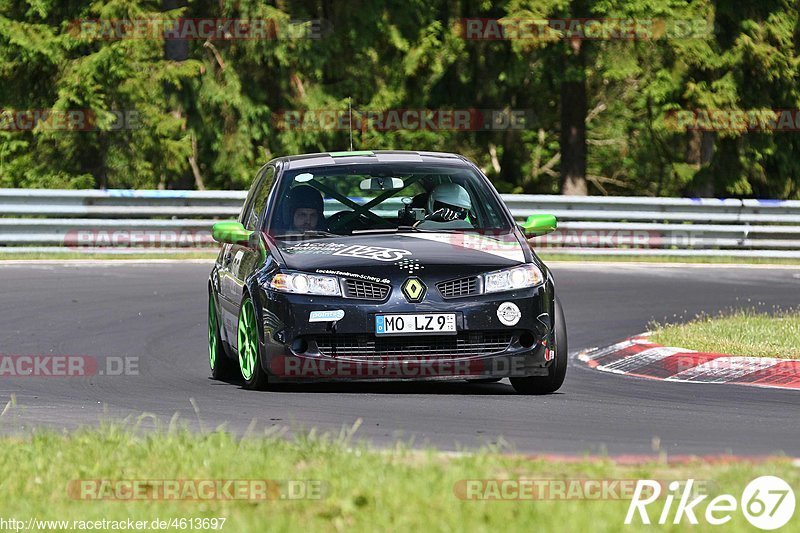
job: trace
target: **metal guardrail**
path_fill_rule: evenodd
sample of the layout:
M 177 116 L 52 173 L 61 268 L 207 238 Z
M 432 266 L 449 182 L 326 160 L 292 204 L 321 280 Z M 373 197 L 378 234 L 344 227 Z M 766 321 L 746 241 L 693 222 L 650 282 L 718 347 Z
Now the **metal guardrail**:
M 237 216 L 246 195 L 246 191 L 171 191 L 149 190 L 53 190 L 31 189 L 0 189 L 0 212 L 4 215 L 26 215 L 58 217 L 104 218 L 150 218 L 155 217 L 182 218 L 229 218 Z
M 559 229 L 554 233 L 531 241 L 539 248 L 565 254 L 702 255 L 800 258 L 800 201 L 619 197 L 580 197 L 549 195 L 503 195 L 504 200 L 519 221 L 534 213 L 552 213 L 559 219 Z M 240 191 L 71 190 L 0 189 L 0 252 L 89 251 L 135 252 L 140 253 L 208 249 L 215 246 L 210 236 L 210 227 L 216 220 L 236 217 L 247 193 Z
M 593 196 L 582 197 L 551 195 L 504 195 L 504 199 L 515 216 L 523 217 L 544 210 L 562 220 L 589 221 L 618 221 L 695 222 L 745 224 L 761 223 L 776 224 L 800 224 L 800 201 L 720 199 L 696 198 L 599 197 Z

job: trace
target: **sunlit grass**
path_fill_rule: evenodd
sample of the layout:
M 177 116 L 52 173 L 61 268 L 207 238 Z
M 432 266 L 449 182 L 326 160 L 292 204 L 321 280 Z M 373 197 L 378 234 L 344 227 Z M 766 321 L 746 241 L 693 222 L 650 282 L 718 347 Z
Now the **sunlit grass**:
M 65 260 L 120 260 L 124 259 L 149 260 L 164 260 L 207 259 L 212 262 L 218 255 L 218 250 L 197 252 L 160 252 L 138 253 L 134 252 L 112 253 L 70 252 L 30 252 L 18 253 L 0 252 L 0 261 L 7 260 L 48 260 L 52 261 Z
M 800 265 L 800 259 L 784 258 L 728 257 L 720 256 L 662 256 L 640 255 L 633 254 L 629 255 L 603 255 L 583 254 L 579 255 L 552 253 L 537 250 L 537 255 L 545 261 L 598 262 L 631 262 L 664 263 L 711 264 L 747 264 L 780 265 Z
M 222 431 L 199 433 L 182 430 L 135 432 L 116 425 L 64 434 L 44 432 L 28 436 L 6 436 L 0 441 L 0 517 L 83 520 L 145 520 L 177 518 L 226 518 L 223 531 L 585 531 L 599 532 L 668 530 L 683 531 L 688 525 L 623 526 L 629 500 L 572 500 L 528 501 L 464 500 L 454 488 L 463 480 L 506 479 L 568 480 L 573 479 L 613 479 L 704 480 L 714 493 L 732 493 L 737 499 L 750 480 L 761 475 L 778 475 L 794 486 L 800 486 L 800 471 L 787 460 L 776 459 L 760 463 L 733 463 L 711 464 L 699 460 L 673 467 L 657 460 L 643 465 L 621 466 L 608 459 L 567 461 L 534 459 L 488 449 L 472 454 L 441 454 L 433 450 L 418 451 L 402 445 L 379 451 L 352 439 L 349 432 L 326 436 L 307 435 L 289 439 L 281 435 L 253 435 L 240 439 Z M 77 499 L 66 490 L 71 480 L 218 480 L 247 480 L 254 479 L 316 481 L 322 486 L 321 499 L 307 499 L 171 501 L 114 501 Z M 725 527 L 726 532 L 751 530 L 741 513 L 733 513 L 733 518 Z M 664 500 L 652 504 L 651 518 L 657 521 L 664 504 Z
M 673 347 L 680 347 L 698 351 L 728 354 L 732 355 L 800 359 L 800 311 L 786 311 L 772 315 L 745 310 L 738 310 L 727 314 L 712 316 L 701 316 L 687 323 L 666 325 L 652 324 L 650 328 L 653 332 L 651 338 L 652 342 Z

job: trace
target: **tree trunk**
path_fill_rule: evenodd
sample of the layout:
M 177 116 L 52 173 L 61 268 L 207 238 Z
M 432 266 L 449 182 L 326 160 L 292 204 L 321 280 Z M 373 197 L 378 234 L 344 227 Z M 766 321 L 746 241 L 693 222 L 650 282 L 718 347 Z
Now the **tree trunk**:
M 187 60 L 189 57 L 189 41 L 185 39 L 164 39 L 164 56 L 165 60 L 178 62 Z M 164 177 L 163 174 L 159 185 L 166 184 L 168 188 L 175 187 L 182 189 L 189 188 L 192 182 L 185 171 L 182 175 Z M 196 153 L 196 145 L 193 145 L 192 156 L 189 157 L 189 161 L 195 183 L 199 190 L 203 190 L 204 186 L 201 176 L 198 182 L 199 169 L 197 168 Z M 161 4 L 163 11 L 169 11 L 185 7 L 187 4 L 186 0 L 162 0 Z M 174 107 L 171 111 L 172 116 L 180 119 L 183 115 L 179 101 L 176 110 Z M 178 91 L 175 87 L 165 82 L 168 91 L 173 92 Z
M 189 55 L 189 41 L 185 39 L 170 39 L 164 41 L 165 59 L 175 61 L 184 61 L 188 59 Z M 169 11 L 180 8 L 187 6 L 186 0 L 162 0 L 162 9 L 165 11 Z
M 565 57 L 565 74 L 560 88 L 561 120 L 560 149 L 561 153 L 560 174 L 562 195 L 587 195 L 588 191 L 586 179 L 587 161 L 586 127 L 587 105 L 585 66 L 585 43 L 579 40 L 574 40 L 569 44 Z
M 714 146 L 715 136 L 713 132 L 694 130 L 689 132 L 689 140 L 686 153 L 686 162 L 696 167 L 698 171 L 691 194 L 700 197 L 715 197 L 715 185 L 710 173 L 703 171 L 710 163 L 714 154 Z

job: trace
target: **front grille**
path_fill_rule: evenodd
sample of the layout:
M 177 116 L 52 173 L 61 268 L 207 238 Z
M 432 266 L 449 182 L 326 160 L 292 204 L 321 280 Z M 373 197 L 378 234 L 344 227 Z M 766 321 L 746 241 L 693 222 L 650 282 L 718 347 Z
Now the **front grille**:
M 369 335 L 340 334 L 319 336 L 315 340 L 321 355 L 351 360 L 416 360 L 462 358 L 489 355 L 505 351 L 509 347 L 514 335 L 509 332 L 490 332 L 461 332 L 453 336 L 377 337 Z
M 362 280 L 350 279 L 345 279 L 345 285 L 344 296 L 348 298 L 382 301 L 386 298 L 390 289 L 389 285 Z
M 437 287 L 440 293 L 443 298 L 453 298 L 478 294 L 479 289 L 477 277 L 470 277 L 437 283 Z

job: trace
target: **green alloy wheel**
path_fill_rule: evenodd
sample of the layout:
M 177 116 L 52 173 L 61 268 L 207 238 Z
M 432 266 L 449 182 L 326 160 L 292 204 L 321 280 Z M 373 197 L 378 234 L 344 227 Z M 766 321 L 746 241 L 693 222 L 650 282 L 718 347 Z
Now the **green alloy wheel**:
M 212 377 L 215 379 L 225 379 L 235 376 L 235 365 L 225 352 L 220 335 L 217 310 L 215 300 L 212 294 L 209 294 L 208 315 L 208 341 L 209 361 Z
M 249 389 L 264 389 L 267 384 L 267 376 L 260 363 L 258 355 L 260 346 L 255 309 L 251 297 L 246 297 L 242 303 L 238 323 L 238 357 L 241 374 L 245 382 L 245 387 Z

